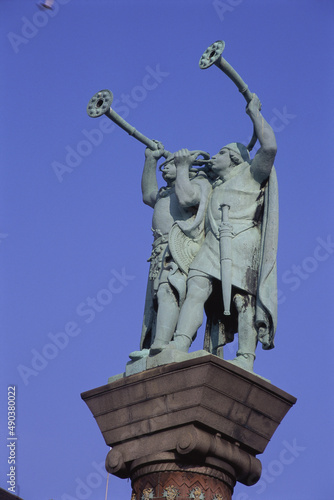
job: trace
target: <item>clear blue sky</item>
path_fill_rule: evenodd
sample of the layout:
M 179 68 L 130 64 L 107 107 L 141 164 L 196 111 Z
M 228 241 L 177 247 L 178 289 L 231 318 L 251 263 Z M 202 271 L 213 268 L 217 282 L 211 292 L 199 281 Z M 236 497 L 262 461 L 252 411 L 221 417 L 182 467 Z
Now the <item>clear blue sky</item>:
M 110 376 L 124 371 L 130 350 L 138 349 L 151 244 L 151 209 L 141 202 L 140 182 L 145 147 L 119 129 L 106 127 L 106 119 L 90 119 L 86 113 L 87 102 L 100 88 L 112 89 L 119 112 L 148 137 L 162 141 L 168 150 L 202 149 L 214 155 L 224 144 L 236 140 L 247 143 L 252 131 L 244 100 L 230 80 L 215 67 L 201 71 L 197 62 L 208 45 L 222 38 L 226 44 L 224 55 L 263 102 L 262 112 L 277 132 L 278 152 L 276 162 L 280 192 L 280 229 L 278 258 L 279 314 L 275 349 L 269 352 L 258 349 L 255 370 L 298 399 L 261 457 L 265 473 L 260 483 L 250 488 L 237 485 L 234 500 L 331 500 L 333 493 L 333 339 L 331 322 L 334 251 L 333 207 L 333 71 L 334 7 L 332 1 L 262 0 L 187 1 L 89 0 L 57 0 L 53 15 L 41 14 L 34 0 L 0 0 L 1 45 L 1 182 L 0 211 L 1 297 L 0 486 L 7 489 L 7 386 L 17 386 L 17 493 L 25 500 L 104 499 L 106 480 L 101 464 L 109 451 L 94 420 L 79 393 L 105 384 Z M 130 483 L 110 476 L 108 500 L 130 499 Z M 102 292 L 115 272 L 123 276 L 110 302 Z M 99 311 L 91 312 L 87 298 L 105 300 Z M 202 338 L 200 334 L 193 349 L 201 349 Z M 227 359 L 234 355 L 227 349 Z

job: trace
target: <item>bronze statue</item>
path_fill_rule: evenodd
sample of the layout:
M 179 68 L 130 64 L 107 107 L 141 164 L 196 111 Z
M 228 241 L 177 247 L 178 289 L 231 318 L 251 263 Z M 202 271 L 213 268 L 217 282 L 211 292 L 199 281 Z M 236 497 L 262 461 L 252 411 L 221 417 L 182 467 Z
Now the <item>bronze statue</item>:
M 223 358 L 223 346 L 238 333 L 239 343 L 237 357 L 231 362 L 252 372 L 256 346 L 259 340 L 265 350 L 272 348 L 276 325 L 277 288 L 276 283 L 276 264 L 278 221 L 278 199 L 276 173 L 273 166 L 277 148 L 273 130 L 261 114 L 261 104 L 257 96 L 249 91 L 248 87 L 238 74 L 221 55 L 224 49 L 224 42 L 218 40 L 205 51 L 200 60 L 200 68 L 205 69 L 214 64 L 235 83 L 247 102 L 246 112 L 251 118 L 254 129 L 252 140 L 247 147 L 238 142 L 228 144 L 210 159 L 207 153 L 183 149 L 173 154 L 166 151 L 161 143 L 149 139 L 121 118 L 111 107 L 113 97 L 111 91 L 103 90 L 94 95 L 86 109 L 92 118 L 105 114 L 122 128 L 147 146 L 142 181 L 143 201 L 154 209 L 152 227 L 154 239 L 151 257 L 140 350 L 130 353 L 130 359 L 135 360 L 172 350 L 187 352 L 202 322 L 204 308 L 207 315 L 207 323 L 204 348 Z M 157 162 L 163 155 L 166 159 L 160 167 L 167 185 L 159 190 L 156 176 Z M 251 161 L 249 153 L 258 139 L 261 146 Z M 193 168 L 205 164 L 203 169 Z

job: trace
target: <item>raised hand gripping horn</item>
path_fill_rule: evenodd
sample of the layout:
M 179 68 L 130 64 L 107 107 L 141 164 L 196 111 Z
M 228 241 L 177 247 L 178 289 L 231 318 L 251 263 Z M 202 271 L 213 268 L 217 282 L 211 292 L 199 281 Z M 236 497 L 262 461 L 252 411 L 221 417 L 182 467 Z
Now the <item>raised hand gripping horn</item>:
M 201 57 L 199 63 L 199 67 L 202 69 L 206 69 L 214 64 L 226 74 L 235 84 L 244 97 L 248 104 L 251 100 L 253 95 L 250 91 L 247 84 L 243 80 L 240 76 L 228 62 L 221 55 L 225 47 L 225 41 L 217 41 L 208 47 Z M 250 152 L 252 150 L 257 140 L 256 134 L 254 129 L 252 138 L 247 148 Z

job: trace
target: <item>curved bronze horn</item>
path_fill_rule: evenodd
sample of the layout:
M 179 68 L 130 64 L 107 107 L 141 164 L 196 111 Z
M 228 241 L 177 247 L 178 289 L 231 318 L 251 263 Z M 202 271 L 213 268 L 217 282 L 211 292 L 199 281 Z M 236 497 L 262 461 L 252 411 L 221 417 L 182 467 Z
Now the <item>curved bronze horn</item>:
M 92 97 L 88 103 L 87 108 L 87 112 L 90 117 L 95 118 L 103 115 L 104 114 L 116 124 L 128 133 L 139 141 L 146 145 L 149 149 L 153 150 L 157 150 L 157 144 L 138 131 L 112 109 L 111 105 L 113 101 L 113 95 L 111 91 L 107 89 L 105 89 L 98 92 Z M 167 150 L 165 154 L 169 154 Z
M 214 64 L 226 74 L 235 84 L 244 97 L 248 104 L 252 98 L 252 93 L 249 91 L 248 86 L 234 69 L 221 55 L 224 49 L 225 45 L 225 41 L 217 41 L 208 47 L 201 57 L 199 63 L 200 69 L 206 69 Z M 252 150 L 257 140 L 256 134 L 254 130 L 252 139 L 247 147 L 250 152 Z
M 87 112 L 90 117 L 95 118 L 105 115 L 117 125 L 146 146 L 153 151 L 157 149 L 157 144 L 155 141 L 151 140 L 137 130 L 113 110 L 111 107 L 113 100 L 113 95 L 111 91 L 107 89 L 105 89 L 96 93 L 89 101 L 87 107 Z M 191 152 L 192 153 L 198 152 L 197 156 L 201 155 L 204 159 L 194 159 L 193 165 L 199 166 L 203 165 L 209 161 L 210 155 L 207 153 L 199 150 Z M 165 150 L 163 156 L 167 158 L 173 155 L 169 151 Z

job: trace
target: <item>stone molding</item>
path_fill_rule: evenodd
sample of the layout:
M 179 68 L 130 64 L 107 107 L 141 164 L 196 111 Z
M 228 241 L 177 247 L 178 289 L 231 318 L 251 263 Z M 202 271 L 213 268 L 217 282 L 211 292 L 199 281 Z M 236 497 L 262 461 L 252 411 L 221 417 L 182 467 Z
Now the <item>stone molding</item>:
M 83 393 L 82 397 L 95 417 L 107 445 L 113 448 L 107 455 L 106 469 L 121 478 L 131 478 L 132 482 L 142 474 L 154 474 L 160 471 L 182 471 L 184 467 L 191 468 L 200 476 L 204 470 L 203 475 L 222 481 L 231 489 L 237 480 L 247 485 L 255 484 L 261 473 L 261 464 L 256 455 L 263 452 L 279 424 L 296 399 L 270 383 L 209 353 L 209 355 L 161 366 L 120 379 L 101 387 Z

